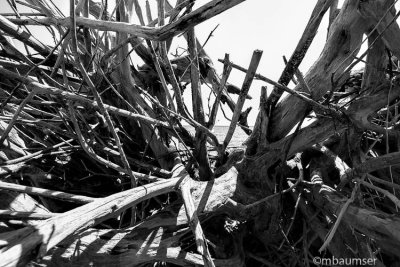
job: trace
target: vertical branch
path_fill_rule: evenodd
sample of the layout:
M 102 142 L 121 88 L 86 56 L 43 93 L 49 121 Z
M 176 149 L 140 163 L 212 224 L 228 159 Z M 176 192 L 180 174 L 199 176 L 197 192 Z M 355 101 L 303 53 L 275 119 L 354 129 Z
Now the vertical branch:
M 83 62 L 84 66 L 89 72 L 91 69 L 90 63 L 91 61 L 92 53 L 92 49 L 90 32 L 89 28 L 85 27 L 83 29 L 84 40 L 86 51 L 85 50 L 84 63 Z M 84 0 L 83 12 L 83 16 L 87 18 L 89 18 L 89 0 Z
M 160 54 L 163 61 L 166 72 L 169 78 L 169 79 L 174 91 L 177 105 L 178 113 L 184 116 L 184 117 L 188 117 L 185 111 L 184 105 L 182 97 L 182 93 L 179 84 L 177 80 L 172 66 L 168 58 L 166 43 L 167 42 L 163 41 L 159 43 L 160 47 Z M 164 11 L 165 7 L 165 0 L 158 0 L 159 12 L 159 26 L 160 26 L 164 25 L 165 17 L 164 19 L 165 13 Z M 171 97 L 171 101 L 173 101 L 172 99 Z
M 179 84 L 177 80 L 172 66 L 168 58 L 167 51 L 166 43 L 162 41 L 160 53 L 164 63 L 165 69 L 168 75 L 170 81 L 172 85 L 174 91 L 177 107 L 177 109 L 178 113 L 187 118 L 188 116 L 186 113 L 184 103 L 182 96 L 182 92 Z
M 71 48 L 77 64 L 80 70 L 85 81 L 89 86 L 98 104 L 100 110 L 104 116 L 106 120 L 108 126 L 114 138 L 118 148 L 120 155 L 121 159 L 127 174 L 131 177 L 132 184 L 136 187 L 136 179 L 133 175 L 123 148 L 119 137 L 115 129 L 110 116 L 107 110 L 105 109 L 103 101 L 96 89 L 94 84 L 88 75 L 85 69 L 81 63 L 79 59 L 77 48 L 76 29 L 75 8 L 74 1 L 72 0 L 70 2 L 70 9 L 71 23 L 72 27 L 71 32 L 72 45 Z
M 165 0 L 157 0 L 158 8 L 158 26 L 160 27 L 164 25 L 165 21 L 165 11 L 164 13 L 165 7 Z
M 188 221 L 188 223 L 195 237 L 196 247 L 197 245 L 197 251 L 202 255 L 204 262 L 205 267 L 213 267 L 215 266 L 212 260 L 206 241 L 196 210 L 192 197 L 191 192 L 191 183 L 190 185 L 191 180 L 189 177 L 185 177 L 182 182 L 179 189 L 180 189 L 183 200 Z
M 156 69 L 158 75 L 165 95 L 162 96 L 163 99 L 158 99 L 159 101 L 165 105 L 167 105 L 166 101 L 164 97 L 166 96 L 168 100 L 169 104 L 171 110 L 176 111 L 174 103 L 168 88 L 164 73 L 161 65 L 160 62 L 158 54 L 156 52 L 157 48 L 155 49 L 152 41 L 148 40 L 146 40 L 146 41 L 151 53 L 153 63 Z M 163 7 L 163 3 L 160 2 L 162 1 L 157 1 L 159 13 L 163 13 L 164 12 L 159 10 Z M 159 18 L 159 23 L 164 23 L 164 20 Z M 158 44 L 155 41 L 154 44 Z M 160 95 L 159 98 L 161 98 Z
M 259 112 L 257 116 L 253 131 L 250 137 L 246 141 L 245 143 L 247 147 L 246 152 L 247 155 L 253 155 L 257 152 L 263 150 L 269 143 L 267 139 L 269 122 L 268 112 L 266 108 L 267 98 L 268 100 L 267 93 L 267 86 L 262 86 L 261 89 Z
M 186 113 L 182 96 L 182 94 L 179 83 L 178 82 L 172 66 L 168 58 L 168 55 L 167 50 L 168 52 L 166 41 L 162 41 L 161 43 L 160 41 L 160 54 L 163 61 L 166 72 L 169 78 L 169 79 L 174 91 L 177 107 L 177 112 L 186 118 L 189 116 Z M 160 26 L 164 24 L 164 19 L 165 0 L 158 0 L 159 10 L 159 24 Z
M 168 88 L 166 80 L 159 61 L 158 56 L 152 44 L 151 45 L 151 41 L 148 41 L 148 44 L 150 47 L 152 54 L 153 61 L 156 68 L 157 74 L 158 74 L 163 88 L 168 100 L 170 105 L 170 109 L 175 112 L 176 111 L 174 103 Z
M 175 9 L 172 7 L 168 1 L 169 0 L 166 0 L 166 8 L 170 10 L 170 14 L 169 23 L 171 23 L 175 21 L 178 17 L 178 15 L 185 5 L 182 4 L 186 1 L 184 0 L 177 0 L 176 2 Z M 172 43 L 173 38 L 169 38 L 171 39 L 166 40 L 166 48 L 168 52 L 170 48 Z
M 151 9 L 149 3 L 149 2 L 150 1 L 146 0 L 146 14 L 148 22 L 149 23 L 150 23 L 154 20 L 152 18 Z
M 220 79 L 214 67 L 211 59 L 208 55 L 205 50 L 201 45 L 198 39 L 196 37 L 196 42 L 198 50 L 198 55 L 200 58 L 207 59 L 206 67 L 207 69 L 206 77 L 202 77 L 204 78 L 206 82 L 213 84 L 220 84 Z M 229 108 L 233 113 L 235 108 L 235 104 L 228 92 L 227 87 L 226 85 L 224 88 L 223 86 L 223 90 L 221 93 L 221 102 L 228 105 Z M 248 134 L 251 132 L 248 127 L 245 126 L 244 122 L 243 125 L 239 125 L 246 134 Z M 219 88 L 213 86 L 211 87 L 215 94 L 219 93 L 216 90 Z M 246 112 L 244 112 L 243 121 L 246 122 L 247 118 Z M 186 39 L 188 38 L 187 34 L 183 35 Z
M 239 119 L 241 111 L 243 107 L 246 97 L 251 85 L 255 75 L 262 55 L 262 51 L 260 50 L 255 50 L 252 57 L 247 73 L 240 92 L 232 118 L 231 123 L 226 136 L 223 144 L 225 149 L 227 147 L 231 139 L 236 128 L 236 125 Z
M 128 46 L 124 45 L 119 52 L 119 59 L 122 60 L 120 67 L 120 71 L 123 84 L 129 84 L 131 79 L 130 68 L 129 59 L 128 61 L 129 53 L 127 52 Z M 125 1 L 120 1 L 118 5 L 118 2 L 116 7 L 117 13 L 117 17 L 119 17 L 121 21 L 130 21 L 126 18 L 125 5 Z M 130 171 L 129 163 L 128 162 L 124 151 L 120 145 L 119 137 L 117 135 L 116 142 L 119 149 L 120 155 L 125 168 L 129 168 Z M 134 225 L 136 221 L 136 206 L 133 206 L 131 210 L 132 211 L 131 220 L 131 225 Z M 128 38 L 127 34 L 117 33 L 117 42 L 122 42 Z M 132 188 L 136 187 L 136 177 L 130 173 L 131 183 Z
M 229 59 L 229 54 L 225 54 L 224 63 L 224 65 L 222 77 L 219 85 L 217 89 L 216 87 L 217 94 L 211 110 L 208 123 L 208 127 L 210 130 L 214 127 L 219 106 L 221 98 L 222 93 L 230 74 L 231 70 L 232 70 L 232 66 Z M 214 81 L 212 85 L 213 86 L 217 86 L 217 85 Z
M 199 62 L 197 50 L 197 46 L 194 28 L 190 28 L 187 33 L 188 41 L 188 47 L 191 65 L 190 64 L 191 84 L 192 93 L 193 115 L 194 119 L 202 125 L 205 126 L 205 120 L 203 107 L 201 93 L 200 73 L 199 66 Z M 199 164 L 199 170 L 200 178 L 208 180 L 212 175 L 212 173 L 208 157 L 207 149 L 206 144 L 207 138 L 203 131 L 196 129 L 196 134 L 195 155 L 197 160 Z
M 131 76 L 131 67 L 127 58 L 129 53 L 128 49 L 128 45 L 125 45 L 117 51 L 117 60 L 120 62 L 118 72 L 113 78 L 116 83 L 119 83 L 124 96 L 127 97 L 128 102 L 132 104 L 139 113 L 145 116 L 154 118 L 156 115 L 154 111 L 144 100 L 139 93 L 137 88 L 135 88 L 133 79 Z M 177 153 L 172 152 L 172 157 L 171 155 L 171 151 L 164 143 L 160 136 L 159 130 L 145 123 L 140 125 L 143 137 L 149 145 L 162 168 L 170 169 L 173 165 L 173 161 L 178 157 Z M 140 50 L 148 61 L 152 65 L 156 65 L 155 54 L 147 52 L 147 48 L 140 46 Z M 124 9 L 120 9 L 117 15 L 120 17 L 120 21 L 124 22 L 128 21 L 126 17 Z M 126 34 L 120 33 L 117 35 L 121 43 L 124 39 L 122 38 L 127 38 Z M 159 75 L 163 73 L 159 70 Z M 138 53 L 141 57 L 142 54 Z M 169 155 L 167 158 L 166 155 Z
M 190 28 L 188 31 L 188 50 L 189 50 L 191 66 L 190 67 L 191 81 L 192 97 L 193 113 L 194 119 L 200 123 L 200 124 L 204 125 L 205 121 L 201 92 L 200 74 L 198 54 L 197 53 L 197 45 L 195 35 L 194 28 Z
M 145 26 L 145 24 L 142 11 L 141 7 L 137 0 L 133 0 L 133 3 L 135 7 L 135 11 L 139 19 L 141 25 L 144 26 Z

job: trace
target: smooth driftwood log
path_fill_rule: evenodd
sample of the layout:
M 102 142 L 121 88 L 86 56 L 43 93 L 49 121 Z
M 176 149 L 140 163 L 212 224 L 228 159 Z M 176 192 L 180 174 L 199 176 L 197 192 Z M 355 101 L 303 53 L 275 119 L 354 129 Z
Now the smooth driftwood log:
M 23 228 L 14 232 L 0 235 L 0 239 L 2 239 L 2 245 L 0 248 L 0 254 L 2 259 L 1 266 L 10 266 L 23 265 L 35 258 L 44 256 L 49 250 L 70 235 L 83 230 L 117 214 L 143 200 L 161 194 L 171 192 L 179 181 L 179 177 L 165 181 L 158 182 L 139 187 L 100 199 L 88 204 L 59 215 L 34 226 Z
M 43 262 L 52 266 L 61 265 L 80 266 L 92 263 L 98 266 L 116 265 L 121 266 L 132 266 L 136 264 L 161 260 L 184 266 L 190 266 L 190 264 L 204 264 L 201 255 L 185 252 L 179 246 L 179 241 L 188 231 L 188 223 L 184 206 L 179 203 L 157 213 L 136 226 L 122 230 L 107 230 L 89 229 L 77 235 L 67 239 L 52 250 L 44 257 Z M 237 179 L 237 172 L 236 168 L 231 168 L 228 172 L 213 181 L 207 182 L 201 182 L 191 181 L 193 202 L 197 212 L 202 216 L 224 209 L 225 204 L 229 198 L 239 195 L 239 199 L 243 198 Z M 242 266 L 241 257 L 233 251 L 230 259 L 213 259 L 216 266 Z

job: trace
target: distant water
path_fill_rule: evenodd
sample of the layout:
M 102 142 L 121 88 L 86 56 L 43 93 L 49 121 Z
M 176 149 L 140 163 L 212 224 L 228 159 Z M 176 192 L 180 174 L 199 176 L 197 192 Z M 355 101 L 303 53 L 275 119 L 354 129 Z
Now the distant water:
M 236 129 L 228 146 L 229 147 L 241 147 L 243 143 L 248 137 L 248 136 L 240 127 L 236 127 Z M 229 128 L 229 126 L 215 126 L 212 131 L 220 142 L 221 144 L 224 140 L 226 135 Z M 185 126 L 191 133 L 195 132 L 194 128 L 190 126 Z

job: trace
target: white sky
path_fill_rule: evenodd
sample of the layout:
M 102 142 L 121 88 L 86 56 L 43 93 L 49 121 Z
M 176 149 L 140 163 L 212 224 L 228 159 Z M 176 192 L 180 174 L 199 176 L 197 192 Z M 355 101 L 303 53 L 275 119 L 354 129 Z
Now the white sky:
M 263 50 L 263 55 L 257 72 L 271 79 L 277 81 L 284 67 L 282 56 L 290 57 L 301 36 L 313 9 L 316 1 L 282 0 L 278 1 L 258 0 L 249 0 L 197 26 L 195 31 L 202 44 L 206 40 L 210 32 L 219 24 L 205 48 L 216 66 L 218 73 L 222 73 L 223 64 L 218 62 L 217 58 L 223 58 L 225 53 L 229 53 L 233 62 L 247 68 L 254 50 L 256 49 Z M 300 68 L 304 75 L 318 57 L 325 43 L 327 24 L 327 16 L 325 16 L 316 36 Z M 254 99 L 246 100 L 244 108 L 252 105 L 253 109 L 249 116 L 249 126 L 254 124 L 258 110 L 260 91 L 261 86 L 266 84 L 258 81 L 254 81 L 249 93 Z M 233 69 L 228 82 L 241 87 L 245 74 Z M 53 0 L 59 8 L 68 16 L 69 0 Z M 10 11 L 6 0 L 0 0 L 0 12 L 6 12 Z M 217 125 L 229 125 L 220 111 L 217 121 Z M 187 90 L 184 95 L 185 101 L 190 109 L 191 103 L 190 90 Z M 209 0 L 197 0 L 195 8 L 209 2 Z M 203 96 L 208 95 L 209 89 L 203 85 Z M 41 40 L 43 29 L 35 32 Z M 145 0 L 139 0 L 145 13 Z M 156 0 L 149 0 L 152 5 L 156 6 Z M 225 107 L 226 114 L 230 117 L 229 109 Z M 179 40 L 175 44 L 184 45 Z M 205 102 L 204 106 L 207 111 L 207 103 Z M 154 19 L 157 12 L 153 12 Z M 176 4 L 174 0 L 170 4 Z M 269 90 L 273 87 L 268 85 Z M 176 51 L 171 48 L 171 52 Z M 110 3 L 115 1 L 109 0 Z
M 217 58 L 223 58 L 225 53 L 229 53 L 231 61 L 247 68 L 254 50 L 256 49 L 263 50 L 263 55 L 257 72 L 271 79 L 277 81 L 284 67 L 283 54 L 289 59 L 297 44 L 302 34 L 316 2 L 317 1 L 282 0 L 284 1 L 249 0 L 205 22 L 197 27 L 197 33 L 200 40 L 205 40 L 212 29 L 219 23 L 219 26 L 205 47 L 207 52 L 213 60 L 221 75 L 223 64 L 216 62 Z M 300 68 L 304 74 L 319 56 L 326 38 L 327 18 L 325 18 L 309 51 Z M 244 109 L 252 105 L 253 109 L 249 115 L 249 125 L 254 125 L 258 110 L 261 86 L 266 84 L 256 80 L 250 89 L 249 93 L 254 99 L 245 101 Z M 243 82 L 245 74 L 234 69 L 230 76 L 229 82 L 234 84 L 240 88 Z M 224 125 L 229 124 L 220 113 L 218 124 Z M 272 89 L 272 86 L 268 85 L 268 89 Z M 231 114 L 226 107 L 227 114 Z

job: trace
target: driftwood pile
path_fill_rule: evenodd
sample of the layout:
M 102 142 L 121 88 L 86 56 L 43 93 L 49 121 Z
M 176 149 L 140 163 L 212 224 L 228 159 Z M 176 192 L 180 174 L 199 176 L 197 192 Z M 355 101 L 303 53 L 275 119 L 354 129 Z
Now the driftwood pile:
M 213 0 L 196 9 L 192 0 L 177 0 L 173 7 L 167 0 L 158 0 L 158 14 L 152 14 L 148 1 L 120 0 L 113 9 L 104 1 L 81 0 L 71 1 L 69 17 L 65 17 L 50 0 L 9 1 L 14 14 L 0 14 L 0 255 L 0 266 L 174 266 L 315 266 L 315 257 L 372 260 L 376 266 L 398 266 L 400 262 L 400 145 L 399 141 L 400 57 L 400 29 L 396 21 L 399 15 L 392 0 L 346 0 L 339 9 L 337 0 L 318 0 L 305 30 L 278 81 L 274 81 L 256 72 L 263 52 L 255 50 L 248 68 L 234 64 L 226 54 L 223 60 L 223 73 L 217 73 L 213 63 L 196 37 L 194 26 L 239 4 L 245 0 Z M 329 17 L 328 37 L 320 57 L 304 76 L 298 69 L 325 14 Z M 265 85 L 261 90 L 259 113 L 253 131 L 247 125 L 248 110 L 242 110 L 254 78 L 273 86 L 269 95 Z M 226 109 L 232 110 L 231 125 L 222 143 L 212 132 L 218 114 Z M 240 126 L 249 136 L 243 149 L 228 149 L 234 130 Z M 172 57 L 169 51 L 173 38 L 183 35 L 187 41 L 187 52 L 179 57 Z M 44 44 L 29 32 L 33 24 L 53 33 L 54 45 Z M 240 89 L 227 81 L 233 67 L 247 73 Z M 211 90 L 210 109 L 207 116 L 202 90 Z M 182 96 L 184 90 L 190 90 L 193 105 L 187 107 Z M 362 42 L 368 42 L 368 50 L 357 58 Z M 356 72 L 352 68 L 359 62 L 365 62 L 364 70 Z M 184 123 L 195 127 L 194 135 L 185 128 Z M 287 87 L 291 80 L 296 84 L 293 89 Z M 134 17 L 141 25 L 130 23 Z M 20 12 L 28 7 L 31 13 Z M 132 58 L 140 58 L 140 65 Z

